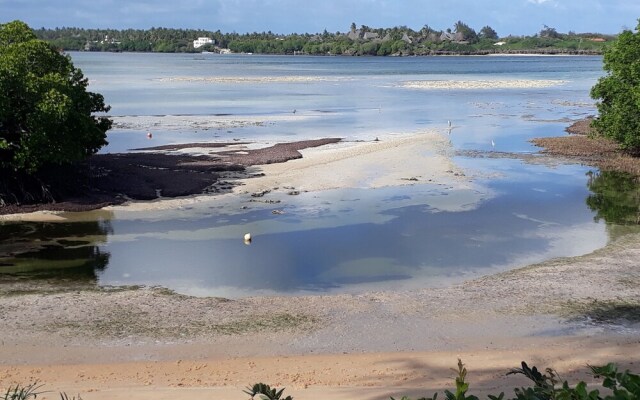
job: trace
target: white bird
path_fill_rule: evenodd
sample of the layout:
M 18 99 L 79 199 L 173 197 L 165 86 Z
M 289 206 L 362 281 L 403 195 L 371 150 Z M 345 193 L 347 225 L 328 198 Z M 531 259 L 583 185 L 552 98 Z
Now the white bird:
M 492 147 L 495 147 L 495 143 L 494 140 L 491 140 L 491 143 Z
M 448 127 L 450 128 L 452 125 L 451 121 L 449 119 L 448 121 Z

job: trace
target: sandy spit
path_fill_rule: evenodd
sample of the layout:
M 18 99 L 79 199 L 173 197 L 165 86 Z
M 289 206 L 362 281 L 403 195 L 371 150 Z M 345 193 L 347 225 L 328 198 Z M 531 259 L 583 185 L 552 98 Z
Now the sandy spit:
M 501 89 L 517 89 L 540 88 L 558 86 L 567 83 L 567 81 L 559 80 L 537 80 L 516 79 L 512 80 L 470 80 L 466 81 L 446 80 L 409 81 L 403 82 L 400 87 L 412 89 L 437 90 L 451 90 L 455 89 L 472 90 Z
M 205 77 L 184 76 L 180 77 L 159 78 L 157 81 L 164 82 L 191 82 L 217 84 L 253 84 L 276 83 L 299 83 L 322 82 L 333 82 L 349 80 L 349 78 L 339 77 L 305 76 L 257 76 L 253 77 L 241 76 L 215 76 Z
M 417 183 L 454 184 L 462 186 L 470 181 L 464 171 L 455 165 L 451 159 L 451 145 L 447 137 L 434 130 L 407 135 L 391 135 L 367 142 L 341 142 L 337 144 L 302 150 L 303 158 L 285 163 L 265 165 L 260 168 L 265 176 L 244 181 L 244 186 L 239 188 L 240 192 L 256 192 L 281 187 L 294 187 L 299 190 L 314 191 L 343 188 L 376 188 Z

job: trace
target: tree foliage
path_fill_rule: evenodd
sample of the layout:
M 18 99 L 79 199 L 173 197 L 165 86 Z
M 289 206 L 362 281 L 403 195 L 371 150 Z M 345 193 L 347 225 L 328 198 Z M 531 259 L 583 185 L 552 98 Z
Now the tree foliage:
M 623 31 L 614 43 L 604 51 L 604 70 L 608 72 L 606 76 L 602 77 L 591 90 L 591 97 L 598 100 L 597 104 L 599 115 L 592 124 L 598 132 L 619 142 L 623 148 L 636 153 L 640 151 L 640 38 L 640 22 L 635 33 L 628 30 Z
M 462 34 L 463 40 L 466 41 L 473 43 L 477 41 L 478 37 L 478 36 L 474 29 L 473 29 L 468 25 L 461 21 L 459 21 L 455 24 L 454 29 L 455 27 L 455 32 L 458 33 Z
M 496 40 L 499 38 L 497 33 L 494 29 L 487 25 L 482 28 L 479 33 L 479 38 L 484 39 Z
M 106 132 L 111 126 L 111 121 L 104 116 L 96 117 L 94 113 L 108 112 L 109 107 L 105 105 L 103 95 L 87 92 L 88 81 L 79 69 L 74 67 L 69 57 L 62 54 L 50 44 L 37 38 L 33 31 L 24 22 L 14 21 L 0 26 L 0 132 L 0 170 L 33 173 L 45 166 L 53 164 L 62 165 L 85 159 L 106 144 Z

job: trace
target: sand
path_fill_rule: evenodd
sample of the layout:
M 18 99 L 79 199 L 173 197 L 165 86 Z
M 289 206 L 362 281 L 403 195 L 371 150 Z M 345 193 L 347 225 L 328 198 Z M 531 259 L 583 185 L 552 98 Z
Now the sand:
M 253 77 L 239 76 L 217 76 L 205 77 L 183 76 L 179 77 L 159 78 L 158 81 L 163 82 L 190 82 L 199 83 L 222 84 L 253 84 L 276 83 L 298 83 L 321 82 L 338 82 L 348 80 L 351 78 L 337 77 L 307 76 L 257 76 Z
M 561 80 L 536 80 L 515 79 L 511 80 L 470 80 L 466 81 L 446 80 L 409 81 L 403 82 L 400 87 L 412 89 L 435 90 L 476 90 L 501 89 L 543 88 L 562 85 L 568 82 Z
M 369 142 L 343 142 L 331 145 L 302 150 L 303 158 L 282 163 L 261 166 L 260 171 L 266 176 L 244 180 L 244 186 L 237 188 L 239 192 L 251 193 L 283 187 L 292 187 L 298 190 L 313 191 L 346 188 L 376 188 L 411 184 L 413 183 L 454 184 L 458 188 L 470 182 L 464 171 L 451 161 L 451 145 L 445 134 L 432 130 L 406 135 L 388 135 Z
M 44 281 L 1 280 L 0 285 L 0 388 L 39 381 L 49 393 L 39 398 L 58 398 L 57 390 L 86 399 L 183 399 L 195 397 L 248 398 L 242 391 L 246 386 L 261 381 L 283 388 L 297 399 L 386 399 L 391 395 L 431 396 L 433 391 L 453 387 L 453 369 L 459 357 L 467 364 L 472 394 L 496 393 L 527 382 L 503 374 L 524 360 L 541 368 L 554 367 L 565 380 L 588 379 L 586 364 L 616 363 L 636 371 L 640 356 L 640 266 L 640 234 L 619 232 L 608 246 L 585 256 L 560 259 L 478 278 L 414 290 L 368 292 L 357 294 L 294 296 L 259 296 L 233 300 L 179 295 L 160 288 L 130 288 L 102 289 L 72 282 L 53 286 Z M 247 196 L 258 191 L 287 187 L 309 191 L 343 187 L 377 187 L 418 182 L 459 186 L 472 185 L 472 171 L 463 171 L 452 163 L 446 133 L 420 132 L 415 135 L 381 137 L 379 141 L 334 144 L 302 151 L 304 158 L 260 167 L 265 177 L 247 179 L 233 196 Z

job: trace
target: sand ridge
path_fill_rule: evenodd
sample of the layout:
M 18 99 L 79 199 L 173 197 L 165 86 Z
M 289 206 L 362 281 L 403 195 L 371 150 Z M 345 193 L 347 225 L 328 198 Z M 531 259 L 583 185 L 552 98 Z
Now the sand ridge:
M 470 182 L 464 171 L 455 165 L 451 159 L 451 145 L 446 135 L 436 130 L 429 130 L 406 135 L 386 135 L 375 140 L 364 142 L 344 142 L 312 149 L 302 150 L 303 158 L 285 163 L 260 166 L 263 177 L 245 180 L 239 190 L 246 193 L 272 189 L 276 187 L 294 187 L 299 190 L 312 191 L 354 187 L 359 188 L 373 188 L 420 183 L 446 183 L 461 187 Z
M 513 79 L 511 80 L 437 80 L 409 81 L 402 82 L 399 86 L 410 89 L 437 90 L 477 90 L 500 89 L 518 89 L 541 88 L 564 85 L 568 81 L 560 80 L 541 80 Z

